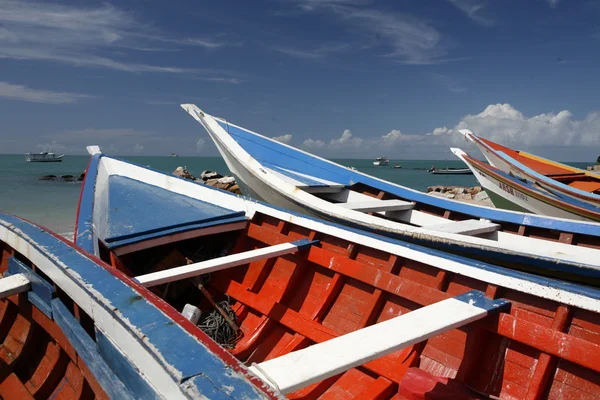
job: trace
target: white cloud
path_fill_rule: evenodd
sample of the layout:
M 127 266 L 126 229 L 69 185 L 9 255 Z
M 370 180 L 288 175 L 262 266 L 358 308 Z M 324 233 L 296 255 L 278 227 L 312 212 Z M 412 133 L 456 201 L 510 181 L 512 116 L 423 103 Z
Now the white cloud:
M 427 22 L 407 13 L 396 13 L 377 10 L 366 1 L 334 0 L 317 1 L 313 0 L 295 0 L 299 7 L 307 12 L 322 11 L 330 12 L 338 17 L 340 22 L 348 26 L 352 32 L 362 34 L 364 42 L 363 47 L 386 47 L 386 56 L 396 58 L 404 64 L 433 64 L 452 60 L 444 58 L 447 53 L 447 46 L 441 34 Z M 314 57 L 320 56 L 312 52 L 305 52 L 295 51 L 295 56 Z
M 307 139 L 303 142 L 304 146 L 308 147 L 309 148 L 321 149 L 325 147 L 325 142 L 324 142 L 320 140 L 309 139 L 311 138 Z
M 466 14 L 469 18 L 473 20 L 479 24 L 485 26 L 490 26 L 494 24 L 494 21 L 488 18 L 484 17 L 482 11 L 487 4 L 487 0 L 447 0 L 457 8 Z M 555 1 L 557 2 L 559 0 L 549 0 L 550 2 Z
M 196 143 L 196 151 L 199 152 L 202 150 L 205 144 L 205 140 L 201 138 L 199 138 Z
M 95 97 L 89 95 L 65 92 L 58 92 L 43 90 L 32 89 L 21 85 L 17 85 L 6 82 L 0 82 L 0 97 L 8 98 L 14 100 L 52 104 L 59 104 L 74 103 L 82 99 L 91 98 Z
M 331 139 L 329 145 L 335 148 L 352 147 L 356 148 L 360 147 L 363 142 L 363 138 L 354 137 L 350 131 L 351 130 L 345 129 L 340 138 L 336 139 Z
M 308 50 L 303 50 L 285 46 L 267 46 L 268 48 L 293 57 L 305 59 L 319 59 L 333 53 L 338 53 L 343 51 L 349 48 L 349 45 L 345 43 L 326 43 L 314 49 Z
M 449 134 L 453 133 L 453 130 L 450 129 L 444 126 L 445 127 L 436 128 L 433 130 L 432 135 L 437 136 L 443 135 L 445 134 Z
M 282 143 L 288 144 L 290 143 L 292 139 L 292 135 L 290 134 L 284 134 L 284 135 L 273 137 L 273 139 Z
M 199 46 L 207 48 L 223 47 L 227 42 L 210 38 L 206 39 L 173 38 L 153 27 L 140 21 L 131 13 L 106 3 L 100 6 L 84 7 L 47 2 L 32 2 L 20 0 L 0 0 L 0 58 L 23 60 L 42 60 L 77 66 L 103 68 L 131 72 L 147 72 L 180 74 L 187 73 L 213 74 L 216 78 L 229 72 L 204 69 L 136 63 L 127 60 L 127 50 L 148 51 L 161 51 L 153 44 L 166 43 L 182 46 Z M 119 59 L 107 57 L 106 52 L 120 52 Z
M 524 145 L 533 147 L 538 146 L 596 146 L 600 144 L 600 113 L 594 111 L 581 120 L 574 119 L 572 113 L 566 110 L 555 113 L 551 112 L 537 115 L 528 118 L 509 104 L 490 105 L 481 113 L 474 115 L 468 115 L 462 118 L 455 129 L 467 128 L 480 135 L 491 140 L 510 146 L 520 146 Z
M 140 153 L 144 150 L 144 146 L 140 144 L 135 144 L 135 145 L 133 149 L 134 152 L 136 153 Z

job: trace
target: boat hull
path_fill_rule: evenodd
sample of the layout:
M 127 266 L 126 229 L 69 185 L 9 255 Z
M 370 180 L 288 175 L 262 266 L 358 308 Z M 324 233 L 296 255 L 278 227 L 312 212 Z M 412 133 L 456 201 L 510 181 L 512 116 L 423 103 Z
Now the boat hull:
M 188 109 L 183 107 L 204 126 L 234 175 L 241 181 L 244 193 L 277 206 L 384 235 L 482 259 L 491 260 L 516 268 L 536 268 L 536 273 L 553 274 L 569 269 L 566 265 L 584 267 L 583 271 L 600 270 L 595 264 L 597 251 L 586 247 L 573 246 L 564 242 L 557 243 L 553 238 L 556 232 L 539 232 L 538 228 L 534 239 L 520 233 L 529 231 L 511 223 L 502 231 L 479 235 L 464 235 L 430 230 L 423 227 L 448 222 L 447 217 L 453 214 L 455 205 L 463 209 L 476 209 L 481 211 L 478 218 L 488 218 L 495 222 L 493 216 L 485 217 L 486 213 L 511 215 L 505 211 L 481 207 L 475 207 L 432 197 L 419 192 L 414 197 L 423 197 L 428 203 L 417 210 L 404 200 L 399 202 L 412 209 L 397 214 L 401 220 L 390 220 L 344 208 L 314 195 L 320 193 L 338 195 L 337 190 L 345 191 L 346 195 L 359 196 L 363 199 L 372 199 L 390 190 L 395 186 L 329 162 L 263 137 L 221 120 L 217 120 L 200 112 L 193 106 Z M 362 180 L 373 186 L 367 197 L 360 187 L 346 188 Z M 259 162 L 243 149 L 240 144 L 257 147 L 250 149 L 263 161 Z M 531 223 L 540 217 L 524 214 L 518 223 Z M 447 204 L 450 208 L 436 213 L 432 205 L 437 202 Z M 286 169 L 285 160 L 296 163 L 292 169 Z M 543 222 L 545 227 L 556 226 L 553 220 Z M 312 186 L 308 187 L 297 179 L 308 181 Z M 410 189 L 398 188 L 398 192 L 403 191 L 413 193 Z M 473 218 L 468 215 L 462 215 L 459 220 Z M 302 161 L 307 167 L 298 166 Z M 346 186 L 335 183 L 344 181 Z M 576 223 L 569 220 L 572 228 Z M 547 237 L 549 241 L 538 239 Z M 579 279 L 571 275 L 570 279 Z
M 196 220 L 189 212 L 199 212 L 204 220 L 211 221 L 225 209 L 232 213 L 244 212 L 244 226 L 234 231 L 222 230 L 228 222 L 211 226 L 212 231 L 178 241 L 170 228 L 156 246 L 141 246 L 121 258 L 116 247 L 95 249 L 97 255 L 135 279 L 122 279 L 127 285 L 136 282 L 164 297 L 165 309 L 189 303 L 205 314 L 220 314 L 215 305 L 231 310 L 229 327 L 237 327 L 242 334 L 222 342 L 231 356 L 248 365 L 254 374 L 292 398 L 327 398 L 342 394 L 344 398 L 410 398 L 426 391 L 419 381 L 435 382 L 434 393 L 457 399 L 456 388 L 476 399 L 481 396 L 472 390 L 502 398 L 553 397 L 572 399 L 600 395 L 600 349 L 597 338 L 600 333 L 600 290 L 523 273 L 324 222 L 118 160 L 106 157 L 92 160 L 87 177 L 82 194 L 78 223 L 81 227 L 92 226 L 92 239 L 108 246 L 115 242 L 97 225 L 93 226 L 91 215 L 109 212 L 115 228 L 135 219 L 136 229 L 127 231 L 128 238 L 138 237 L 186 222 L 171 218 L 183 215 Z M 123 216 L 122 199 L 127 199 L 134 213 Z M 168 339 L 172 350 L 187 349 L 176 340 Z M 148 193 L 152 193 L 163 202 L 154 208 Z M 484 312 L 466 314 L 465 309 L 486 307 Z M 78 244 L 86 233 L 75 230 Z M 98 173 L 92 173 L 99 161 Z M 86 190 L 96 188 L 92 196 Z
M 516 160 L 509 155 L 494 149 L 487 143 L 494 143 L 489 141 L 485 142 L 481 139 L 469 131 L 461 132 L 478 147 L 490 164 L 504 172 L 536 184 L 548 191 L 566 196 L 575 200 L 584 202 L 596 207 L 600 207 L 600 195 L 599 195 L 570 186 L 543 174 L 524 164 L 529 157 L 535 157 L 535 159 L 529 161 L 538 165 L 549 165 L 558 168 L 554 173 L 563 171 L 563 179 L 572 172 L 573 176 L 571 179 L 580 179 L 594 181 L 598 181 L 598 176 L 589 172 L 565 165 L 538 158 L 534 156 L 522 157 L 523 163 Z M 591 189 L 598 188 L 599 185 L 592 184 Z M 518 154 L 522 153 L 510 149 L 513 153 Z M 557 178 L 560 178 L 560 174 L 556 174 Z M 507 147 L 505 151 L 509 151 Z
M 540 191 L 534 191 L 500 174 L 469 158 L 460 157 L 472 169 L 475 176 L 497 207 L 505 207 L 512 210 L 526 210 L 530 212 L 538 214 L 583 221 L 597 221 L 592 217 L 587 217 L 582 215 L 567 203 L 561 201 L 558 206 L 558 201 L 550 198 Z

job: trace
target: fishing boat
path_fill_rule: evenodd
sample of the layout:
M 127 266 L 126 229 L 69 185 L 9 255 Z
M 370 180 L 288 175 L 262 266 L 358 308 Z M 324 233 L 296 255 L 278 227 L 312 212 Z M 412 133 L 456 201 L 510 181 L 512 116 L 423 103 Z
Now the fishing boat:
M 55 153 L 51 152 L 42 152 L 38 153 L 25 153 L 25 160 L 28 162 L 62 162 L 65 155 L 64 154 L 60 155 L 56 155 Z
M 470 156 L 460 149 L 452 148 L 452 152 L 471 168 L 480 184 L 485 189 L 493 203 L 498 207 L 515 210 L 522 210 L 538 214 L 584 221 L 600 221 L 600 208 L 588 203 L 560 193 L 548 191 L 539 184 L 515 177 Z
M 452 168 L 438 169 L 434 167 L 427 171 L 433 174 L 448 175 L 465 175 L 472 174 L 472 171 L 468 168 Z
M 389 164 L 389 159 L 386 157 L 378 157 L 373 161 L 373 165 L 376 166 L 384 166 Z
M 580 169 L 539 157 L 522 151 L 514 150 L 478 136 L 467 129 L 458 131 L 468 139 L 477 145 L 490 164 L 499 169 L 514 176 L 536 184 L 548 191 L 586 202 L 596 206 L 600 206 L 600 176 L 590 171 Z
M 192 104 L 181 106 L 207 130 L 244 193 L 277 206 L 368 230 L 381 234 L 485 260 L 490 260 L 513 268 L 532 269 L 541 274 L 558 274 L 566 279 L 578 278 L 571 274 L 597 275 L 600 265 L 600 224 L 552 218 L 471 205 L 432 196 L 355 171 L 266 137 L 205 113 Z
M 114 276 L 135 287 L 143 299 L 161 297 L 163 310 L 183 313 L 177 323 L 195 324 L 216 340 L 233 357 L 246 365 L 259 382 L 290 398 L 492 398 L 591 398 L 600 396 L 600 290 L 524 273 L 371 234 L 275 208 L 269 205 L 109 157 L 94 149 L 82 190 L 75 237 L 77 245 L 111 264 Z M 168 342 L 173 351 L 187 351 L 187 345 L 169 337 Z M 188 366 L 211 372 L 201 361 L 190 359 Z
M 203 333 L 151 293 L 93 255 L 77 247 L 71 242 L 39 226 L 11 215 L 0 212 L 0 270 L 3 276 L 0 280 L 0 397 L 4 399 L 85 399 L 184 398 L 205 396 L 211 398 L 226 397 L 248 398 L 275 397 L 272 392 L 247 372 L 246 368 L 217 346 Z

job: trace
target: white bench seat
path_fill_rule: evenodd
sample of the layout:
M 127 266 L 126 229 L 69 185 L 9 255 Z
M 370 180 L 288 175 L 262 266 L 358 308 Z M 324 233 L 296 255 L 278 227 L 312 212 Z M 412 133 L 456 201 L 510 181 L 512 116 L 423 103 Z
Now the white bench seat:
M 335 204 L 344 208 L 351 209 L 356 211 L 367 212 L 397 211 L 409 210 L 414 207 L 415 203 L 405 201 L 396 199 L 389 200 L 380 200 L 362 201 L 345 203 L 341 203 Z
M 508 301 L 501 299 L 493 300 L 485 298 L 484 292 L 472 291 L 462 295 L 433 304 L 394 318 L 285 355 L 257 364 L 252 365 L 249 369 L 261 379 L 285 395 L 348 370 L 406 347 L 416 344 L 447 331 L 460 327 L 485 317 L 492 312 L 496 312 L 509 305 Z
M 319 242 L 306 239 L 302 239 L 294 242 L 285 243 L 217 258 L 147 274 L 138 276 L 134 279 L 144 287 L 151 287 L 166 283 L 185 279 L 242 265 L 250 263 L 254 261 L 266 259 L 293 253 Z
M 470 220 L 456 221 L 435 225 L 424 226 L 424 228 L 441 232 L 457 234 L 471 235 L 475 235 L 494 232 L 500 229 L 500 225 L 486 220 L 482 220 L 468 219 Z
M 3 299 L 12 295 L 28 291 L 31 287 L 31 283 L 29 279 L 23 274 L 15 274 L 0 279 L 0 299 Z

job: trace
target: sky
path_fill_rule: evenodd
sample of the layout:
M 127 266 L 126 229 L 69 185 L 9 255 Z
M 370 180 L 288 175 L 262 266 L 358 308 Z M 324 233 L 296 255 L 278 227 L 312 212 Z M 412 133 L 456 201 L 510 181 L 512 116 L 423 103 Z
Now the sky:
M 394 159 L 454 159 L 448 147 L 460 147 L 476 156 L 481 154 L 456 131 L 464 127 L 491 140 L 557 160 L 591 162 L 600 154 L 600 80 L 598 76 L 600 61 L 600 1 L 582 0 L 399 0 L 381 1 L 367 0 L 141 1 L 54 1 L 0 0 L 0 153 L 18 154 L 46 150 L 70 154 L 85 154 L 85 145 L 99 144 L 108 155 L 160 155 L 215 156 L 219 154 L 204 129 L 178 106 L 182 103 L 194 103 L 208 113 L 327 158 L 370 158 L 384 155 Z

